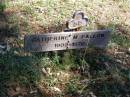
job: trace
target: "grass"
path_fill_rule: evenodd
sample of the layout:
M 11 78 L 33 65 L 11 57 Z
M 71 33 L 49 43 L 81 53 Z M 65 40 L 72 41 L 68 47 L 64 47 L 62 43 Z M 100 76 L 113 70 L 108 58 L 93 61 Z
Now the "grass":
M 0 97 L 3 97 L 9 93 L 9 88 L 14 88 L 20 87 L 21 89 L 26 86 L 25 90 L 30 91 L 33 89 L 37 89 L 42 94 L 44 90 L 46 97 L 78 97 L 82 95 L 82 97 L 94 96 L 101 97 L 113 97 L 124 96 L 129 95 L 130 85 L 130 73 L 129 64 L 130 56 L 128 53 L 127 49 L 130 48 L 130 38 L 129 25 L 130 27 L 129 18 L 130 14 L 129 13 L 130 4 L 129 0 L 92 0 L 30 0 L 32 1 L 24 0 L 18 0 L 14 1 L 6 1 L 5 4 L 0 4 L 0 10 L 7 17 L 7 21 L 6 21 L 9 26 L 8 30 L 5 31 L 20 36 L 16 38 L 7 38 L 10 40 L 11 50 L 4 55 L 0 55 Z M 91 48 L 76 50 L 72 50 L 51 52 L 29 53 L 24 52 L 23 47 L 23 38 L 25 34 L 43 33 L 60 32 L 65 29 L 66 21 L 70 19 L 72 15 L 75 10 L 83 10 L 89 18 L 89 22 L 87 26 L 82 28 L 81 30 L 112 29 L 111 39 L 109 45 L 106 49 L 102 50 L 97 48 Z M 115 50 L 118 52 L 122 52 L 122 48 L 124 55 L 115 55 Z M 62 93 L 58 93 L 52 89 L 56 86 Z M 48 74 L 45 76 L 42 70 L 44 68 Z M 13 82 L 16 84 L 10 86 Z M 123 59 L 123 58 L 125 59 L 125 64 Z M 29 92 L 25 95 L 29 95 Z M 20 93 L 24 96 L 25 94 Z M 115 44 L 116 46 L 112 45 Z M 18 84 L 19 86 L 15 85 Z
M 4 2 L 1 1 L 0 6 L 0 12 L 3 12 L 6 7 L 6 4 L 5 6 Z

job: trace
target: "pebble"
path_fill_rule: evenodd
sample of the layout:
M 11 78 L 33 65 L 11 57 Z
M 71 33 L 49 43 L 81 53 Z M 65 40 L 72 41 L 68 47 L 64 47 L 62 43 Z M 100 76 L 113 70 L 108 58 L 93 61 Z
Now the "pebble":
M 47 76 L 48 74 L 46 70 L 44 69 L 46 68 L 42 68 L 42 73 Z
M 128 53 L 130 53 L 130 48 L 128 48 Z
M 29 94 L 37 93 L 37 90 L 33 90 L 29 92 L 31 93 Z
M 61 93 L 61 90 L 59 88 L 55 87 L 51 87 L 51 90 L 57 92 L 57 93 Z

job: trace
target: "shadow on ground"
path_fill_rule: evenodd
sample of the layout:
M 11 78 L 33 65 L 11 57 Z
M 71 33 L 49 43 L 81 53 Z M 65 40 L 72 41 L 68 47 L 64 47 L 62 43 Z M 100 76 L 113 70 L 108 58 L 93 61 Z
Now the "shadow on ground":
M 112 45 L 106 49 L 89 48 L 85 51 L 84 49 L 80 50 L 74 50 L 70 52 L 70 57 L 71 55 L 74 59 L 75 64 L 79 63 L 78 68 L 72 67 L 73 70 L 78 70 L 82 76 L 84 76 L 85 79 L 89 79 L 89 82 L 87 82 L 83 85 L 86 85 L 86 88 L 84 88 L 83 97 L 88 97 L 86 96 L 90 93 L 87 92 L 88 90 L 93 92 L 97 97 L 121 97 L 125 96 L 126 97 L 130 95 L 130 66 L 129 68 L 130 53 L 128 53 L 128 48 L 130 47 L 129 30 L 126 30 L 123 26 L 115 24 L 109 24 L 109 26 L 99 25 L 99 29 L 105 29 L 107 28 L 112 29 L 111 39 L 110 41 L 115 44 L 116 44 L 116 46 Z M 111 27 L 110 25 L 111 25 L 113 26 Z M 123 30 L 118 30 L 121 29 Z M 119 53 L 122 52 L 124 53 Z M 114 25 L 114 29 L 113 27 Z
M 19 31 L 18 25 L 16 22 L 12 22 L 9 20 L 10 14 L 6 13 L 4 10 L 6 7 L 6 5 L 4 1 L 0 1 L 0 47 L 1 52 L 5 51 L 5 53 L 0 53 L 0 97 L 4 97 L 8 96 L 13 97 L 14 95 L 17 96 L 20 94 L 23 95 L 27 95 L 28 90 L 35 88 L 35 87 L 34 83 L 38 80 L 40 79 L 40 73 L 39 66 L 37 66 L 36 59 L 32 57 L 32 56 L 21 55 L 19 54 L 22 50 L 23 53 L 23 48 L 19 47 L 18 41 Z M 9 51 L 3 50 L 4 46 L 6 46 L 9 45 L 10 47 Z M 35 59 L 35 61 L 33 60 Z M 31 95 L 30 97 L 32 97 Z
M 99 30 L 104 29 L 108 29 L 108 28 L 112 30 L 110 42 L 115 44 L 116 45 L 110 44 L 106 49 L 90 48 L 77 50 L 73 50 L 61 51 L 44 53 L 40 53 L 41 56 L 47 56 L 53 60 L 54 57 L 57 56 L 57 61 L 55 61 L 55 64 L 58 64 L 59 68 L 61 66 L 62 69 L 64 69 L 65 65 L 67 65 L 70 67 L 70 71 L 74 72 L 77 71 L 78 71 L 81 76 L 81 79 L 85 78 L 90 80 L 84 84 L 87 87 L 83 89 L 81 94 L 78 93 L 78 91 L 74 91 L 74 89 L 71 90 L 69 92 L 70 97 L 78 97 L 82 95 L 84 96 L 82 97 L 87 97 L 89 93 L 89 92 L 93 92 L 97 97 L 120 97 L 124 96 L 126 97 L 130 95 L 130 68 L 129 66 L 130 54 L 127 49 L 128 49 L 130 45 L 129 30 L 126 30 L 125 27 L 124 27 L 119 24 L 114 24 L 110 23 L 109 25 L 97 25 Z M 39 53 L 35 54 L 39 56 Z M 122 53 L 120 55 L 120 52 L 124 52 Z M 77 89 L 75 89 L 75 90 L 79 90 Z

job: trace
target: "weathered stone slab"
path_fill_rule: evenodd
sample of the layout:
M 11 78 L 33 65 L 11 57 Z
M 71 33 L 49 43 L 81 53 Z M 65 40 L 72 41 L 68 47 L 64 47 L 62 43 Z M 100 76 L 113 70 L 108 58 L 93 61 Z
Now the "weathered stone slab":
M 29 35 L 25 36 L 24 40 L 25 44 L 24 43 L 25 49 L 26 51 L 33 52 L 37 52 L 52 51 L 59 50 L 74 49 L 85 48 L 89 46 L 91 46 L 103 48 L 107 46 L 109 39 L 110 35 L 110 31 L 108 30 L 99 30 L 95 31 L 87 31 L 71 32 L 64 32 L 54 33 L 50 33 L 39 35 Z

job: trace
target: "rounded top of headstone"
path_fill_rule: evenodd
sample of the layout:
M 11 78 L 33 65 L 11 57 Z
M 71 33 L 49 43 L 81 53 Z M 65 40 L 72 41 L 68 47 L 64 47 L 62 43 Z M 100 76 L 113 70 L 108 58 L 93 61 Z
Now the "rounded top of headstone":
M 84 18 L 84 14 L 83 11 L 79 11 L 81 10 L 74 12 L 73 17 L 71 18 L 76 19 L 83 19 Z
M 83 26 L 86 26 L 88 21 L 88 18 L 86 18 L 83 11 L 77 10 L 79 11 L 75 11 L 72 17 L 73 18 L 69 20 L 68 23 L 68 28 L 70 29 L 74 29 L 79 28 Z

